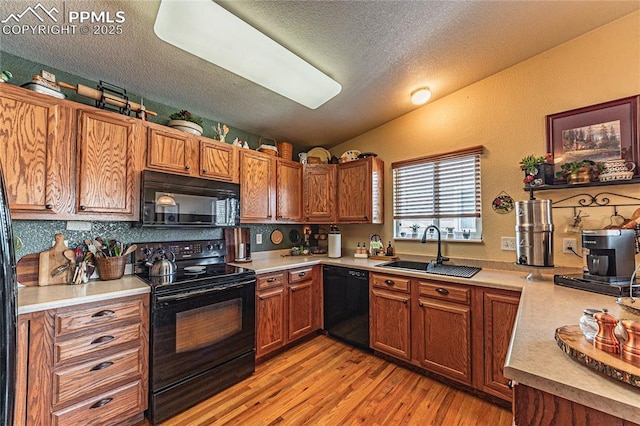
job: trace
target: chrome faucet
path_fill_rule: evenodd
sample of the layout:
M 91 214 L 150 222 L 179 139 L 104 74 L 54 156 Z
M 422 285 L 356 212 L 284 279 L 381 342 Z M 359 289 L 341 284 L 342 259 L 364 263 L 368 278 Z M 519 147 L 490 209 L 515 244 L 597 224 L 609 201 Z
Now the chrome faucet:
M 427 239 L 426 237 L 429 229 L 434 229 L 437 233 L 437 250 L 436 265 L 441 265 L 445 261 L 449 261 L 449 257 L 443 257 L 441 251 L 441 233 L 438 227 L 434 225 L 429 225 L 425 230 L 420 243 L 426 243 Z

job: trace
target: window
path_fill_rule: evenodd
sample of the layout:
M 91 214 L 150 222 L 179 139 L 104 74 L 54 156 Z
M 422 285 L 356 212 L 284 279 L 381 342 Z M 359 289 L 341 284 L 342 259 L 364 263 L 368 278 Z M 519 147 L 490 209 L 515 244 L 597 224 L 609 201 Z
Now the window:
M 442 238 L 465 240 L 482 240 L 481 214 L 480 155 L 482 151 L 482 145 L 463 150 L 393 163 L 394 231 L 394 238 L 421 238 L 428 225 L 435 225 L 441 230 Z M 427 238 L 436 238 L 437 234 L 430 228 Z

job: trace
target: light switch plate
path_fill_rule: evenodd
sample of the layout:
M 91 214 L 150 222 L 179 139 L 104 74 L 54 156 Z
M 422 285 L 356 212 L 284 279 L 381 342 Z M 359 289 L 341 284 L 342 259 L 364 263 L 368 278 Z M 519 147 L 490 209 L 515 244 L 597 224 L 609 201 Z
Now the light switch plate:
M 256 244 L 262 244 L 262 235 L 263 234 L 260 233 L 256 234 Z
M 502 237 L 501 240 L 501 250 L 506 251 L 516 251 L 516 241 L 515 237 Z

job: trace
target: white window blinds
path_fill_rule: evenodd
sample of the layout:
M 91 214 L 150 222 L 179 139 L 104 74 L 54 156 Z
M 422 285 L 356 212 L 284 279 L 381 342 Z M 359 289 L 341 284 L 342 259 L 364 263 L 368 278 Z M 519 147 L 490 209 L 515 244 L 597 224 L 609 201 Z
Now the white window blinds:
M 392 164 L 394 192 L 394 219 L 410 219 L 480 217 L 481 211 L 480 168 L 480 155 L 482 151 L 482 145 L 464 150 L 399 162 Z

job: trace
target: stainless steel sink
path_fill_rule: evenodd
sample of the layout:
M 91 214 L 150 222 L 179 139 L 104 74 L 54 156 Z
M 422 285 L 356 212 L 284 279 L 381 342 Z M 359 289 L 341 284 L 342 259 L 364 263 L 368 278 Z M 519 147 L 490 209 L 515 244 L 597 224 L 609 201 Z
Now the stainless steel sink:
M 439 265 L 433 262 L 425 262 L 405 261 L 400 260 L 383 263 L 375 266 L 397 269 L 424 272 L 428 274 L 432 274 L 463 278 L 470 278 L 482 269 L 478 267 L 474 267 L 458 265 Z

